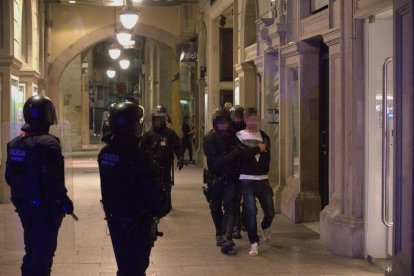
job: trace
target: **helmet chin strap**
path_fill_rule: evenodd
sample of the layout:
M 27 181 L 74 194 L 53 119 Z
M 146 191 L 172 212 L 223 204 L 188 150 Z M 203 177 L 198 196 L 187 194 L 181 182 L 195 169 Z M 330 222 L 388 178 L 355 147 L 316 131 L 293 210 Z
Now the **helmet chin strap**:
M 166 128 L 166 125 L 162 125 L 160 126 L 153 126 L 153 129 L 156 131 L 161 131 Z

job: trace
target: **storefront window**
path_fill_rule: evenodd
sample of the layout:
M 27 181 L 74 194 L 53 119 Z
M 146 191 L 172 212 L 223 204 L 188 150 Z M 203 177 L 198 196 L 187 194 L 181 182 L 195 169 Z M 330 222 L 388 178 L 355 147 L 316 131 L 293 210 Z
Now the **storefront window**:
M 33 89 L 32 94 L 33 96 L 38 95 L 38 87 L 34 85 L 33 84 Z
M 196 77 L 195 73 L 196 71 L 196 62 L 180 62 L 180 104 L 181 108 L 180 125 L 184 116 L 188 115 L 191 119 L 193 115 L 195 94 L 197 90 Z
M 11 115 L 10 119 L 11 125 L 11 131 L 14 131 L 20 128 L 20 127 L 24 122 L 23 111 L 23 107 L 25 99 L 25 88 L 26 88 L 25 84 L 19 83 L 19 79 L 16 77 L 12 76 L 11 81 Z
M 22 61 L 23 61 L 27 63 L 28 61 L 28 35 L 29 31 L 28 30 L 27 10 L 27 6 L 23 1 L 22 6 L 23 4 L 21 12 L 22 14 L 21 20 L 22 18 L 21 25 L 21 56 L 20 54 Z
M 40 17 L 39 9 L 38 5 L 38 1 L 32 1 L 32 14 L 34 14 L 34 18 L 37 20 L 33 20 L 32 25 L 33 23 L 32 30 L 33 28 L 32 41 L 32 59 L 33 65 L 31 66 L 35 69 L 39 70 L 39 47 L 40 33 L 39 22 L 41 22 L 39 17 Z
M 21 52 L 22 32 L 22 16 L 23 0 L 14 0 L 13 3 L 13 14 L 14 16 L 13 21 L 14 29 L 13 27 L 14 32 L 13 36 L 14 40 L 14 46 L 13 50 L 16 57 L 20 57 L 21 56 Z
M 328 6 L 329 0 L 311 0 L 310 3 L 310 8 L 311 14 L 314 14 L 327 8 Z
M 234 82 L 234 105 L 240 105 L 240 79 L 238 78 L 236 78 Z
M 289 101 L 290 105 L 289 112 L 289 137 L 290 141 L 289 158 L 290 162 L 289 169 L 289 174 L 298 177 L 299 175 L 299 102 L 298 79 L 298 67 L 293 68 L 289 69 L 288 74 L 289 96 Z

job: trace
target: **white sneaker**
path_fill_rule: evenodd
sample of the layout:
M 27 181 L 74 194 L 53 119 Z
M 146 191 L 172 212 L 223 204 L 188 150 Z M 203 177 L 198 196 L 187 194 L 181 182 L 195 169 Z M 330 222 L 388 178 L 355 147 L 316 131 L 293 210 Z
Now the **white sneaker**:
M 270 227 L 269 227 L 265 229 L 263 229 L 263 238 L 265 242 L 266 240 L 266 242 L 270 240 L 271 238 Z
M 258 248 L 259 246 L 257 242 L 252 244 L 251 243 L 251 248 L 249 252 L 249 255 L 252 256 L 257 256 L 259 253 Z

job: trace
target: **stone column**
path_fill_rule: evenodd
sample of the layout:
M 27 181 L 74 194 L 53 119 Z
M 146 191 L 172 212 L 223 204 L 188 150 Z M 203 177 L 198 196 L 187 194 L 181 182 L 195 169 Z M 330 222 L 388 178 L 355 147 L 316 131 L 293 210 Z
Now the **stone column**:
M 207 85 L 205 80 L 203 79 L 199 79 L 198 82 L 198 113 L 196 116 L 197 121 L 196 138 L 198 141 L 198 152 L 196 153 L 197 163 L 198 164 L 204 165 L 204 157 L 203 142 L 203 138 L 207 130 L 206 127 L 205 122 L 207 114 L 205 114 L 205 89 Z M 208 117 L 207 120 L 209 119 Z
M 281 202 L 279 184 L 279 123 L 269 123 L 267 116 L 267 109 L 274 109 L 279 110 L 280 77 L 278 52 L 270 48 L 264 52 L 264 62 L 263 85 L 264 89 L 263 92 L 263 108 L 264 117 L 262 118 L 261 129 L 265 131 L 269 136 L 271 143 L 270 151 L 271 155 L 270 169 L 268 174 L 270 183 L 274 190 L 275 195 L 274 199 L 275 203 L 275 211 L 280 214 L 281 210 L 280 205 Z
M 364 251 L 363 200 L 364 151 L 361 147 L 364 142 L 364 137 L 358 137 L 364 132 L 363 119 L 356 117 L 364 115 L 364 105 L 362 83 L 355 78 L 362 66 L 355 66 L 361 59 L 362 49 L 353 48 L 352 44 L 358 45 L 361 33 L 356 40 L 352 35 L 349 39 L 344 39 L 344 30 L 337 29 L 323 35 L 324 42 L 329 46 L 329 63 L 330 73 L 329 92 L 330 96 L 329 103 L 329 127 L 330 131 L 329 144 L 329 203 L 320 214 L 320 230 L 321 240 L 337 255 L 353 257 L 364 257 Z M 363 110 L 357 111 L 358 106 Z M 361 142 L 361 146 L 355 146 Z
M 81 149 L 86 149 L 89 144 L 90 144 L 89 127 L 89 76 L 88 72 L 82 72 L 81 77 L 81 89 L 80 93 L 81 97 L 80 104 L 81 102 Z M 63 115 L 63 112 L 65 103 L 64 101 L 61 109 Z M 73 96 L 69 94 L 67 96 L 64 93 L 63 97 L 71 97 Z M 70 113 L 70 109 L 65 112 Z M 62 76 L 61 81 L 64 80 Z M 65 118 L 66 121 L 69 118 Z M 70 102 L 70 99 L 67 101 Z
M 220 83 L 219 78 L 220 66 L 220 47 L 219 26 L 218 19 L 210 17 L 209 19 L 208 30 L 209 37 L 208 41 L 207 56 L 207 74 L 208 78 L 206 78 L 207 83 L 208 87 L 208 109 L 209 113 L 208 116 L 211 116 L 212 112 L 219 106 L 219 97 Z M 208 125 L 207 129 L 212 128 L 211 120 L 208 120 Z
M 11 116 L 11 88 L 12 82 L 11 75 L 20 76 L 18 71 L 21 66 L 21 62 L 12 57 L 6 57 L 4 58 L 0 57 L 0 78 L 2 82 L 1 85 L 2 89 L 0 94 L 1 98 L 1 119 L 0 129 L 1 127 L 0 136 L 0 150 L 1 156 L 0 161 L 0 175 L 1 173 L 0 182 L 0 203 L 6 203 L 10 202 L 10 189 L 4 180 L 5 166 L 4 166 L 7 158 L 6 145 L 13 137 L 10 134 L 10 129 L 9 125 Z
M 257 78 L 255 65 L 251 62 L 243 62 L 243 63 L 235 65 L 235 69 L 237 73 L 239 78 L 240 88 L 240 105 L 244 107 L 256 107 L 257 103 L 257 91 L 256 78 Z
M 173 79 L 171 83 L 171 110 L 168 110 L 171 117 L 174 129 L 177 133 L 181 128 L 180 115 L 181 111 L 180 102 L 181 94 L 180 87 L 181 83 L 180 78 L 180 64 L 174 59 L 172 60 L 171 61 L 171 67 Z
M 318 157 L 319 137 L 318 133 L 319 115 L 319 70 L 315 70 L 315 65 L 319 64 L 319 48 L 310 45 L 304 42 L 291 43 L 286 46 L 281 48 L 281 54 L 284 61 L 283 75 L 284 81 L 281 90 L 281 117 L 285 117 L 281 122 L 281 136 L 284 135 L 284 140 L 281 139 L 281 159 L 284 163 L 281 167 L 281 177 L 286 177 L 283 181 L 286 185 L 282 193 L 282 204 L 281 208 L 282 212 L 288 216 L 290 220 L 296 223 L 318 220 L 320 211 L 319 179 L 319 166 Z M 291 165 L 294 161 L 291 149 L 293 144 L 291 131 L 293 115 L 291 115 L 292 101 L 292 90 L 295 89 L 294 84 L 290 83 L 289 74 L 292 74 L 292 69 L 296 71 L 297 76 L 298 102 L 298 136 L 299 142 L 298 175 L 295 174 Z

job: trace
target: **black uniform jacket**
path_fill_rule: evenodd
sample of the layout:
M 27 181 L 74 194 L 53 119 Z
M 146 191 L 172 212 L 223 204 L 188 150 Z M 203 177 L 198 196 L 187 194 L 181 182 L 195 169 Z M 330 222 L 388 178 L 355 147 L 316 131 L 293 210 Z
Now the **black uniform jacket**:
M 210 172 L 217 176 L 225 176 L 223 175 L 233 176 L 237 175 L 237 158 L 240 152 L 242 145 L 233 131 L 226 135 L 221 135 L 212 128 L 204 137 L 203 145 L 204 147 L 204 152 L 207 159 L 207 165 Z
M 37 204 L 54 204 L 68 200 L 67 193 L 64 183 L 64 159 L 61 153 L 61 146 L 58 138 L 49 134 L 45 131 L 38 132 L 34 131 L 32 132 L 24 132 L 19 136 L 15 138 L 7 144 L 7 157 L 5 178 L 8 184 L 11 188 L 11 195 L 14 203 L 19 202 L 23 204 L 30 202 L 37 202 Z
M 129 141 L 112 139 L 99 153 L 98 160 L 101 183 L 102 200 L 105 213 L 112 216 L 119 217 L 131 217 L 140 218 L 157 216 L 161 216 L 160 203 L 161 189 L 155 180 L 156 170 L 149 156 L 138 148 L 138 138 Z
M 167 168 L 171 168 L 172 162 L 175 154 L 178 158 L 183 158 L 183 149 L 179 138 L 173 129 L 165 128 L 158 130 L 152 129 L 145 133 L 141 139 L 141 149 L 146 152 L 150 154 L 151 157 L 159 166 Z

